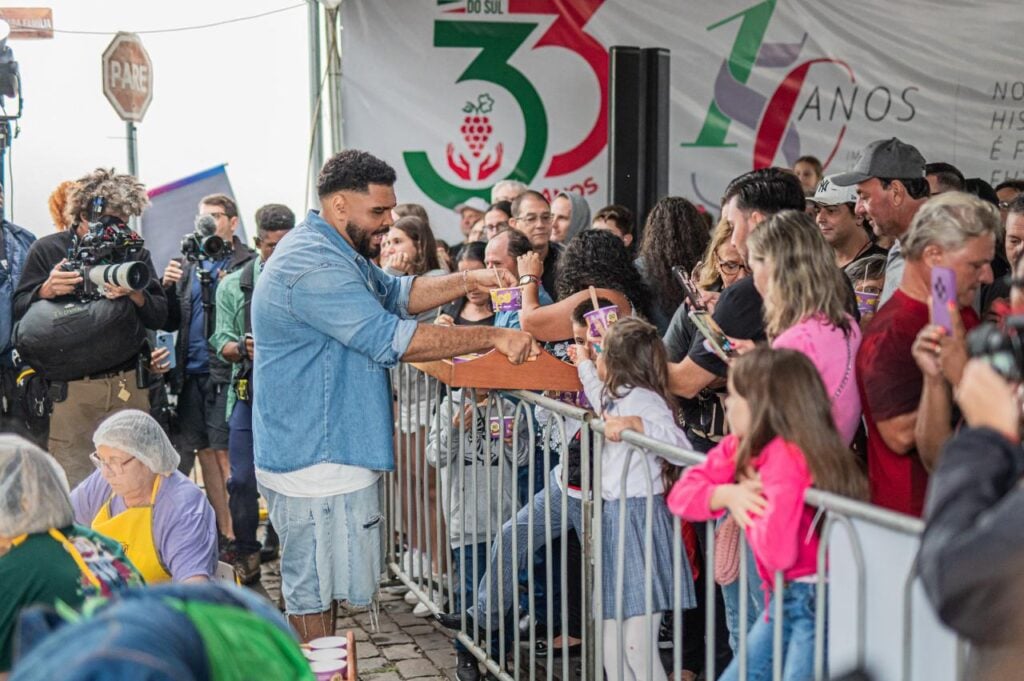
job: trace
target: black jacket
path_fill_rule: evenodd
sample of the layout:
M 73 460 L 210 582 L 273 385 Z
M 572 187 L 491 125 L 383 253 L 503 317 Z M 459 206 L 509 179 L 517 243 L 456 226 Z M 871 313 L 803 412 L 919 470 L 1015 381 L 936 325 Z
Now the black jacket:
M 68 257 L 73 244 L 74 233 L 69 230 L 42 237 L 33 243 L 27 255 L 17 287 L 14 293 L 14 320 L 18 321 L 23 317 L 33 303 L 40 300 L 39 291 L 56 265 L 62 260 Z M 143 291 L 145 302 L 143 306 L 135 309 L 143 325 L 148 329 L 160 329 L 164 323 L 167 315 L 167 302 L 160 280 L 155 271 L 149 252 L 143 248 L 134 260 L 147 264 L 150 273 L 151 281 Z M 135 368 L 136 356 L 125 358 L 123 365 L 110 369 Z M 75 296 L 67 295 L 54 300 L 73 300 Z
M 188 357 L 189 333 L 192 312 L 191 297 L 191 287 L 196 270 L 196 264 L 178 259 L 183 269 L 183 274 L 177 284 L 167 287 L 165 293 L 169 302 L 167 320 L 163 327 L 167 331 L 178 331 L 175 350 L 176 358 L 176 367 L 168 374 L 168 381 L 173 393 L 180 392 Z M 237 237 L 233 238 L 231 256 L 227 267 L 223 270 L 221 277 L 235 271 L 253 259 L 257 253 L 249 248 Z M 210 348 L 210 378 L 214 383 L 227 384 L 231 381 L 231 366 L 219 358 L 214 349 Z M 212 334 L 216 321 L 214 313 L 207 324 Z M 215 285 L 211 293 L 211 303 L 216 304 Z
M 1024 451 L 993 430 L 982 427 L 962 430 L 945 444 L 938 468 L 931 477 L 926 505 L 926 525 L 919 556 L 919 571 L 927 594 L 942 621 L 974 644 L 973 668 L 977 678 L 1004 678 L 995 670 L 1005 661 L 1024 659 L 1024 615 L 1020 598 L 1024 591 L 1024 491 L 1020 484 L 1024 471 Z

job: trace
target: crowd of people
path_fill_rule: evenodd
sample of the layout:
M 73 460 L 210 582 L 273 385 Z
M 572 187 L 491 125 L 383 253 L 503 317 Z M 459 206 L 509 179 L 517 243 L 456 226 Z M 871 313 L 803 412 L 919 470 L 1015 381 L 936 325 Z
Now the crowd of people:
M 1010 334 L 1023 297 L 1024 181 L 1010 180 L 994 188 L 893 138 L 870 143 L 851 171 L 825 176 L 817 158 L 801 157 L 792 168 L 755 169 L 730 181 L 716 212 L 680 196 L 665 196 L 643 217 L 618 204 L 595 211 L 576 193 L 549 196 L 509 179 L 455 207 L 463 240 L 451 246 L 437 238 L 424 206 L 397 202 L 395 170 L 369 153 L 348 150 L 331 157 L 317 179 L 320 207 L 299 221 L 285 205 L 267 204 L 257 210 L 254 249 L 238 238 L 239 208 L 231 197 L 215 193 L 200 200 L 194 235 L 160 275 L 128 221 L 147 207 L 146 190 L 135 178 L 102 168 L 58 187 L 50 200 L 56 232 L 40 238 L 4 220 L 0 253 L 0 330 L 4 436 L 0 438 L 0 676 L 49 644 L 20 622 L 38 607 L 79 610 L 95 595 L 130 602 L 143 584 L 210 582 L 225 563 L 242 585 L 258 583 L 261 562 L 280 558 L 282 619 L 262 630 L 289 657 L 292 645 L 335 634 L 338 603 L 371 606 L 379 588 L 385 545 L 397 541 L 408 573 L 436 574 L 449 556 L 458 575 L 441 624 L 488 634 L 509 618 L 521 573 L 537 560 L 525 547 L 557 539 L 580 570 L 583 500 L 602 497 L 604 667 L 609 678 L 667 678 L 642 652 L 678 599 L 685 611 L 683 679 L 697 679 L 705 659 L 704 585 L 714 578 L 721 635 L 715 653 L 726 679 L 738 678 L 738 632 L 748 631 L 747 673 L 772 669 L 772 600 L 781 599 L 786 618 L 784 679 L 810 679 L 814 647 L 819 519 L 802 498 L 811 486 L 911 515 L 942 514 L 948 505 L 929 500 L 930 481 L 947 464 L 963 477 L 963 436 L 982 442 L 996 430 L 1004 459 L 1020 443 L 1015 422 L 964 403 L 992 373 L 968 360 L 971 330 Z M 552 456 L 532 448 L 522 419 L 501 436 L 506 447 L 484 446 L 494 436 L 482 412 L 489 399 L 510 415 L 518 402 L 485 390 L 432 392 L 399 384 L 396 365 L 492 351 L 518 365 L 545 351 L 576 367 L 583 390 L 573 400 L 604 422 L 601 477 L 583 489 L 581 424 L 557 421 L 540 406 L 526 411 Z M 723 543 L 747 536 L 749 579 L 747 621 L 741 622 L 736 565 L 705 564 L 701 543 L 709 522 Z M 383 474 L 397 469 L 412 477 L 408 489 L 429 491 L 429 504 L 406 503 L 399 536 L 384 536 Z M 560 647 L 579 644 L 580 581 L 568 564 L 570 593 L 535 593 L 537 613 L 567 598 L 570 621 L 555 617 Z M 650 451 L 632 456 L 625 430 L 708 455 L 704 463 L 681 471 Z M 627 573 L 643 573 L 645 556 L 653 562 L 653 614 L 646 611 L 642 580 L 620 581 L 613 538 L 625 534 Z M 687 558 L 681 571 L 672 568 L 672 513 L 682 517 Z M 457 642 L 458 679 L 474 681 L 481 675 L 475 656 Z M 493 305 L 492 289 L 518 289 L 521 305 Z M 586 313 L 614 306 L 618 317 L 595 329 Z M 482 463 L 487 474 L 470 482 L 452 467 Z M 408 530 L 419 523 L 448 529 L 431 538 Z M 394 409 L 399 390 L 417 397 Z M 230 607 L 260 612 L 244 599 Z M 948 556 L 943 543 L 926 555 Z

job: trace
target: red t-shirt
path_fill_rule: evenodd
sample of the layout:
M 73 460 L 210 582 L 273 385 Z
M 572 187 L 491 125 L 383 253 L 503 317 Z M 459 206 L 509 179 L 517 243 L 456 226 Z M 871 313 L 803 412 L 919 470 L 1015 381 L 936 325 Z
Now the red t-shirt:
M 898 289 L 889 301 L 884 304 L 866 329 L 857 358 L 857 377 L 868 434 L 867 450 L 871 500 L 875 504 L 910 515 L 921 516 L 929 477 L 915 449 L 901 456 L 888 447 L 877 429 L 877 423 L 918 410 L 924 379 L 911 353 L 911 347 L 918 333 L 930 320 L 929 309 L 926 303 L 912 299 Z M 960 312 L 966 331 L 979 325 L 979 319 L 973 308 L 965 307 Z

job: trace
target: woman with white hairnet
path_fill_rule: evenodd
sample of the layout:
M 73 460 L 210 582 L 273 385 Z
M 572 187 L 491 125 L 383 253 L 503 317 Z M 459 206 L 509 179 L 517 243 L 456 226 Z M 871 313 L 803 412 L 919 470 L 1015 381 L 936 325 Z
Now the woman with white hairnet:
M 96 451 L 89 456 L 97 469 L 70 494 L 76 521 L 120 542 L 128 556 L 149 584 L 172 580 L 179 582 L 205 580 L 213 577 L 217 564 L 217 533 L 214 512 L 202 491 L 177 469 L 179 456 L 156 420 L 146 413 L 136 410 L 124 410 L 107 418 L 93 434 Z
M 30 605 L 55 606 L 58 602 L 78 610 L 86 598 L 93 595 L 108 596 L 129 586 L 142 585 L 142 580 L 117 543 L 89 529 L 74 525 L 74 516 L 64 472 L 51 456 L 20 437 L 0 434 L 0 679 L 10 670 L 12 659 L 12 642 L 19 613 Z

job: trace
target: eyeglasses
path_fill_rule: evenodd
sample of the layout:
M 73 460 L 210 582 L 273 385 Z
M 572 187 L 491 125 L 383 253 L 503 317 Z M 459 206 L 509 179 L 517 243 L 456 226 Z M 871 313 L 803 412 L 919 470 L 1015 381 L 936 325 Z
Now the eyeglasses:
M 998 206 L 999 210 L 1004 211 L 1008 209 L 1010 205 L 1010 202 L 1004 201 L 1000 201 L 999 203 L 998 201 Z
M 95 451 L 88 455 L 90 460 L 96 468 L 102 472 L 104 468 L 113 475 L 121 475 L 124 471 L 125 466 L 136 459 L 133 457 L 123 462 L 106 462 L 99 458 L 97 453 Z
M 746 266 L 742 263 L 730 261 L 719 261 L 718 267 L 724 274 L 736 274 L 743 270 L 743 271 L 747 270 Z
M 522 216 L 520 216 L 516 219 L 526 225 L 532 225 L 537 223 L 538 221 L 543 224 L 549 224 L 553 221 L 553 216 L 550 212 L 537 215 L 539 214 L 529 214 Z

